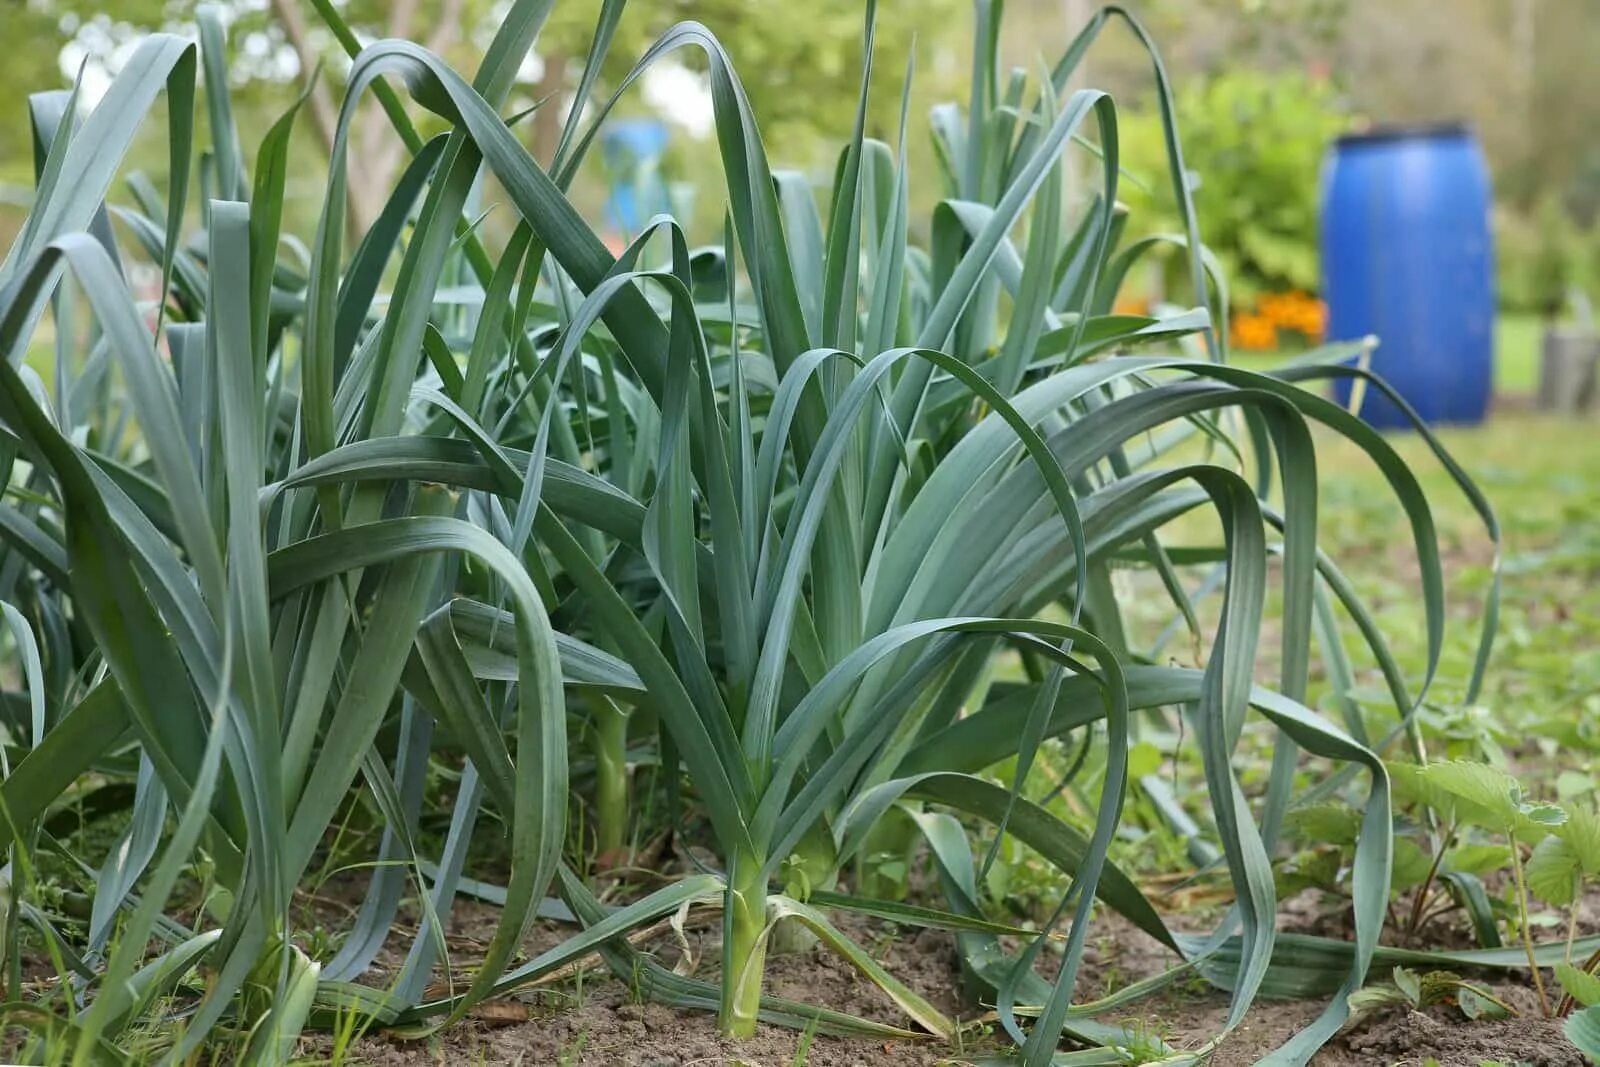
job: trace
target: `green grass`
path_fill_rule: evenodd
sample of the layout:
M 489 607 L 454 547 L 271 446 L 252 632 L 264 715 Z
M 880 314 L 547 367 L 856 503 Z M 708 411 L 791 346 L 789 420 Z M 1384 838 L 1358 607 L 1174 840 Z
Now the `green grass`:
M 1527 736 L 1554 739 L 1581 732 L 1600 739 L 1589 724 L 1600 704 L 1600 592 L 1600 449 L 1582 446 L 1594 433 L 1593 423 L 1512 411 L 1492 416 L 1482 427 L 1446 429 L 1440 436 L 1494 504 L 1504 528 L 1501 628 L 1493 665 L 1480 701 L 1493 717 Z M 1341 558 L 1366 562 L 1349 568 L 1408 663 L 1420 662 L 1420 615 L 1408 590 L 1412 570 L 1397 545 L 1403 532 L 1398 516 L 1379 502 L 1380 478 L 1346 448 L 1329 447 L 1327 549 Z M 1403 456 L 1415 463 L 1432 500 L 1444 552 L 1459 594 L 1451 611 L 1458 624 L 1448 632 L 1437 697 L 1442 704 L 1460 699 L 1473 652 L 1470 637 L 1490 575 L 1490 547 L 1475 516 L 1416 440 L 1402 436 L 1395 441 Z M 1587 762 L 1583 750 L 1566 751 L 1567 761 Z
M 1518 312 L 1501 312 L 1496 315 L 1494 350 L 1495 389 L 1498 394 L 1517 395 L 1531 395 L 1537 390 L 1542 326 L 1537 315 Z
M 1528 396 L 1536 392 L 1539 367 L 1542 326 L 1538 316 L 1526 313 L 1500 311 L 1495 318 L 1493 360 L 1495 393 L 1504 396 Z M 1234 357 L 1238 365 L 1267 370 L 1293 353 L 1271 352 L 1237 352 Z

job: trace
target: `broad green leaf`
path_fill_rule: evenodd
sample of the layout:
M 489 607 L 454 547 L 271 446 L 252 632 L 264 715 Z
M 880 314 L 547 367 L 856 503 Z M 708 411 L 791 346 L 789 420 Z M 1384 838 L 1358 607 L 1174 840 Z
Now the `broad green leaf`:
M 1525 875 L 1528 887 L 1535 895 L 1554 905 L 1567 906 L 1577 899 L 1582 877 L 1582 871 L 1577 855 L 1563 838 L 1551 836 L 1540 841 L 1525 864 Z
M 1600 815 L 1592 804 L 1584 801 L 1576 801 L 1562 805 L 1567 818 L 1558 826 L 1555 833 L 1569 846 L 1586 876 L 1600 874 Z
M 1510 852 L 1507 846 L 1499 844 L 1460 844 L 1450 850 L 1447 860 L 1449 868 L 1462 872 L 1479 876 L 1507 868 L 1510 863 Z
M 1508 773 L 1485 764 L 1453 761 L 1430 764 L 1421 771 L 1424 781 L 1445 795 L 1457 801 L 1459 809 L 1456 814 L 1463 820 L 1474 821 L 1491 829 L 1504 830 L 1513 826 L 1521 812 L 1522 788 Z
M 1327 803 L 1290 809 L 1286 819 L 1286 826 L 1300 839 L 1312 844 L 1353 845 L 1358 837 L 1361 821 L 1361 814 L 1345 804 Z
M 1567 963 L 1558 963 L 1554 969 L 1556 978 L 1565 992 L 1586 1009 L 1600 1003 L 1600 978 L 1588 971 L 1580 969 Z
M 1600 1007 L 1589 1007 L 1571 1015 L 1563 1025 L 1563 1032 L 1569 1041 L 1593 1061 L 1600 1062 Z
M 1471 1021 L 1502 1019 L 1509 1016 L 1510 1012 L 1502 1004 L 1490 999 L 1469 985 L 1463 984 L 1457 988 L 1457 1002 L 1463 1015 Z

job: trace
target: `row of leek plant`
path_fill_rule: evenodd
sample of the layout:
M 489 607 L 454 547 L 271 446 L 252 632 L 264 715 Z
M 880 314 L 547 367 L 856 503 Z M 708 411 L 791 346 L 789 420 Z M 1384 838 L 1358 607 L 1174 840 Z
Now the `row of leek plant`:
M 280 233 L 294 109 L 266 134 L 247 172 L 229 106 L 223 27 L 203 14 L 199 47 L 165 34 L 146 39 L 80 126 L 74 99 L 37 98 L 38 199 L 0 274 L 0 405 L 10 500 L 0 509 L 4 588 L 28 683 L 28 726 L 2 792 L 20 903 L 8 921 L 8 960 L 31 920 L 65 976 L 59 1010 L 17 1005 L 7 1014 L 85 1063 L 168 996 L 203 958 L 207 979 L 169 1053 L 184 1058 L 225 1027 L 252 1061 L 283 1060 L 303 1027 L 352 1011 L 388 1025 L 425 1029 L 594 952 L 653 997 L 718 1011 L 726 1033 L 748 1036 L 759 1019 L 850 1033 L 912 1032 L 763 995 L 764 956 L 777 931 L 803 927 L 886 989 L 918 1030 L 951 1037 L 959 1025 L 890 975 L 827 920 L 822 903 L 957 929 L 967 977 L 1032 1063 L 1048 1063 L 1064 1031 L 1093 1043 L 1127 1039 L 1072 999 L 1095 900 L 1120 912 L 1235 996 L 1228 1024 L 1306 967 L 1275 947 L 1271 854 L 1303 751 L 1343 765 L 1317 789 L 1348 791 L 1366 773 L 1352 948 L 1319 958 L 1330 1007 L 1280 1054 L 1301 1063 L 1336 1030 L 1373 954 L 1387 901 L 1391 816 L 1382 762 L 1420 698 L 1335 563 L 1318 552 L 1315 422 L 1358 443 L 1383 469 L 1414 531 L 1433 667 L 1443 638 L 1443 582 L 1428 507 L 1412 472 L 1385 441 L 1302 381 L 1362 372 L 1330 358 L 1267 376 L 1229 368 L 1220 345 L 1227 298 L 1186 209 L 1188 233 L 1124 242 L 1114 105 L 1103 93 L 1063 90 L 1098 33 L 1123 11 L 1106 8 L 1038 81 L 997 68 L 998 6 L 980 2 L 971 101 L 932 116 L 946 189 L 921 249 L 911 243 L 906 71 L 897 144 L 867 138 L 871 9 L 858 115 L 823 212 L 804 177 L 773 170 L 731 61 L 709 30 L 685 23 L 657 40 L 607 101 L 594 96 L 623 3 L 605 2 L 555 160 L 533 161 L 502 109 L 551 5 L 513 3 L 471 81 L 408 41 L 358 42 L 333 5 L 316 6 L 352 57 L 316 239 L 303 247 Z M 706 63 L 729 202 L 721 243 L 694 250 L 677 222 L 658 218 L 614 257 L 565 194 L 612 105 L 653 62 L 689 49 Z M 1239 900 L 1212 939 L 1177 935 L 1107 854 L 1127 793 L 1127 739 L 1143 717 L 1191 719 L 1204 757 L 1210 823 Z M 646 748 L 670 794 L 686 778 L 697 833 L 720 865 L 610 911 L 565 864 L 572 717 L 590 738 L 600 849 L 627 838 L 627 763 Z M 385 819 L 368 894 L 336 953 L 314 960 L 295 942 L 294 894 L 353 791 Z M 981 871 L 959 815 L 1026 841 L 1071 878 L 1056 915 L 1012 958 L 979 905 Z M 1186 627 L 1200 629 L 1194 598 L 1220 588 L 1220 616 L 1203 669 L 1174 668 L 1131 646 L 1110 571 L 1114 559 L 1153 568 Z M 890 811 L 906 814 L 935 857 L 945 908 L 913 908 L 832 892 Z M 345 249 L 349 118 L 374 95 L 414 155 L 372 228 Z M 1351 618 L 1394 697 L 1392 736 L 1372 739 L 1354 712 L 1340 729 L 1303 706 L 1315 647 L 1334 676 L 1349 673 L 1337 613 Z M 1108 755 L 1090 833 L 1060 822 L 1022 792 L 1044 740 L 1100 729 Z M 96 869 L 42 828 L 57 800 L 91 769 L 137 779 L 123 840 Z M 693 901 L 722 907 L 721 982 L 677 976 L 618 938 Z M 501 923 L 465 988 L 429 997 L 451 905 L 468 888 L 501 904 Z M 86 940 L 70 936 L 29 899 L 29 871 L 43 848 L 95 872 L 100 886 Z M 1143 257 L 1173 246 L 1190 261 L 1194 305 L 1150 318 L 1111 314 L 1118 288 Z M 172 159 L 167 190 L 130 178 L 131 206 L 107 201 L 132 137 L 164 88 Z M 425 857 L 417 840 L 429 758 L 466 757 L 443 846 Z M 1273 690 L 1253 684 L 1270 556 L 1282 558 L 1281 673 Z M 1258 812 L 1242 794 L 1231 760 L 1246 729 L 1274 732 L 1274 773 Z M 468 881 L 465 858 L 486 810 L 503 826 L 512 874 L 503 889 Z M 424 919 L 403 966 L 379 987 L 363 983 L 412 884 Z M 227 892 L 188 927 L 162 912 L 197 852 Z M 1223 543 L 1172 558 L 1162 529 L 1196 509 L 1215 513 Z M 535 960 L 510 966 L 531 921 L 563 912 L 585 929 Z M 212 141 L 201 159 L 200 234 L 186 241 L 198 66 Z M 517 222 L 493 255 L 475 226 L 484 174 Z M 124 276 L 135 248 L 163 277 L 153 333 Z M 1188 189 L 1164 71 L 1150 48 L 1179 203 Z M 52 383 L 22 361 L 45 314 L 57 326 Z M 991 665 L 1015 653 L 1044 668 L 1027 684 L 987 685 Z M 1069 199 L 1062 169 L 1078 144 L 1089 159 L 1091 194 Z M 448 130 L 424 141 L 389 76 Z M 1064 957 L 1053 982 L 1031 966 L 1051 941 Z M 1014 757 L 1009 786 L 982 772 Z M 1493 527 L 1477 491 L 1438 453 Z M 1185 565 L 1209 571 L 1191 595 Z

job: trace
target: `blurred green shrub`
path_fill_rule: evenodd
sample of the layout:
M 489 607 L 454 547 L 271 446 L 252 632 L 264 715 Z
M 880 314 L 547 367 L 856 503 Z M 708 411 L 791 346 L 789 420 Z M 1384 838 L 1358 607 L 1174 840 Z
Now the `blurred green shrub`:
M 1600 278 L 1600 224 L 1582 230 L 1557 197 L 1548 196 L 1531 213 L 1504 206 L 1496 211 L 1495 230 L 1499 302 L 1501 309 L 1553 318 L 1560 315 L 1572 288 L 1586 289 L 1594 298 Z
M 1259 293 L 1292 290 L 1316 291 L 1318 284 L 1317 216 L 1319 167 L 1327 144 L 1349 125 L 1332 84 L 1299 71 L 1266 72 L 1241 69 L 1220 73 L 1179 90 L 1176 105 L 1187 167 L 1191 172 L 1202 238 L 1220 259 L 1235 295 L 1248 301 Z M 1153 106 L 1128 116 L 1121 129 L 1124 166 L 1144 187 L 1124 186 L 1134 228 L 1149 232 L 1181 230 L 1166 182 L 1160 114 Z

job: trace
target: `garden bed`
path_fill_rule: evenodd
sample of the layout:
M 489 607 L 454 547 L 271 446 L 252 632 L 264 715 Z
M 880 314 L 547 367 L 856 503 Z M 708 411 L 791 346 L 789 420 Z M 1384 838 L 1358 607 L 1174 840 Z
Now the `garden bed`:
M 421 1040 L 374 1032 L 344 1049 L 345 1061 L 383 1067 L 435 1063 L 554 1065 L 569 1067 L 721 1067 L 746 1063 L 755 1067 L 896 1067 L 967 1062 L 970 1057 L 1001 1054 L 992 1013 L 962 1007 L 953 933 L 909 929 L 840 914 L 838 923 L 911 987 L 970 1025 L 961 1048 L 931 1039 L 906 1041 L 832 1037 L 763 1025 L 752 1040 L 735 1042 L 720 1036 L 711 1012 L 685 1012 L 640 1000 L 592 959 L 579 975 L 475 1007 L 460 1024 Z M 1418 1010 L 1392 1009 L 1347 1028 L 1316 1056 L 1311 1067 L 1355 1067 L 1436 1060 L 1441 1067 L 1474 1067 L 1489 1062 L 1545 1067 L 1580 1067 L 1588 1061 L 1563 1037 L 1561 1020 L 1543 1019 L 1527 979 L 1471 974 L 1474 983 L 1519 1011 L 1519 1018 L 1468 1021 L 1453 1004 Z M 882 992 L 834 956 L 817 948 L 770 958 L 768 975 L 772 994 L 833 1007 L 890 1025 L 907 1024 Z M 1228 996 L 1193 979 L 1105 1017 L 1146 1039 L 1159 1039 L 1175 1050 L 1200 1049 L 1222 1030 L 1228 1014 Z M 1099 914 L 1078 986 L 1080 999 L 1094 999 L 1164 971 L 1180 961 L 1118 915 Z M 1216 1067 L 1247 1067 L 1285 1042 L 1325 1008 L 1325 1000 L 1260 1000 L 1206 1061 Z M 451 926 L 452 955 L 462 965 L 493 926 L 486 909 L 468 903 Z M 714 967 L 720 940 L 715 914 L 688 925 L 685 938 L 699 964 Z M 683 960 L 683 946 L 669 930 L 638 943 L 671 967 Z M 1306 917 L 1316 932 L 1332 933 L 1338 919 L 1301 899 L 1285 902 L 1286 912 Z M 1600 932 L 1600 892 L 1585 901 L 1582 933 Z M 561 928 L 545 928 L 529 936 L 530 954 L 567 936 Z M 1456 927 L 1434 931 L 1435 942 L 1470 942 L 1470 931 Z M 314 1058 L 331 1054 L 332 1043 L 315 1037 L 303 1049 Z M 1291 918 L 1284 929 L 1311 932 Z
M 1226 261 L 1207 252 L 1185 166 L 1169 76 L 1145 28 L 1117 5 L 1094 14 L 1054 67 L 1005 77 L 999 3 L 974 3 L 971 98 L 922 118 L 905 66 L 877 52 L 873 3 L 839 21 L 860 95 L 816 179 L 773 159 L 728 51 L 698 23 L 667 29 L 652 48 L 617 32 L 623 4 L 577 5 L 585 73 L 535 100 L 523 76 L 552 15 L 545 0 L 497 6 L 480 57 L 451 55 L 348 24 L 360 6 L 313 0 L 332 56 L 300 55 L 306 91 L 269 127 L 242 130 L 231 96 L 244 21 L 202 5 L 195 29 L 131 40 L 103 93 L 30 97 L 33 205 L 0 267 L 0 848 L 7 861 L 0 927 L 0 1038 L 9 1057 L 41 1063 L 399 1063 L 905 1065 L 946 1059 L 1082 1066 L 1196 1055 L 1243 1064 L 1290 1042 L 1278 1063 L 1497 1058 L 1566 1064 L 1600 1051 L 1600 974 L 1600 936 L 1583 900 L 1600 885 L 1599 462 L 1585 428 L 1501 413 L 1487 430 L 1386 437 L 1326 396 L 1351 376 L 1372 397 L 1368 341 L 1333 341 L 1267 366 L 1229 362 Z M 586 218 L 585 174 L 611 167 L 631 77 L 687 48 L 709 67 L 713 220 Z M 1130 29 L 1154 70 L 1160 161 L 1147 181 L 1124 182 L 1116 100 L 1072 85 L 1093 43 L 1112 25 Z M 397 152 L 391 188 L 351 193 L 372 142 Z M 1307 295 L 1277 306 L 1311 345 L 1322 315 Z M 323 58 L 345 97 L 341 121 L 310 75 Z M 1136 279 L 1160 275 L 1165 297 L 1125 314 Z M 1171 199 L 1170 219 L 1122 199 L 1133 185 Z M 323 156 L 307 169 L 295 123 L 318 125 Z M 162 188 L 135 164 L 161 138 Z M 378 142 L 350 135 L 356 113 L 377 121 Z

